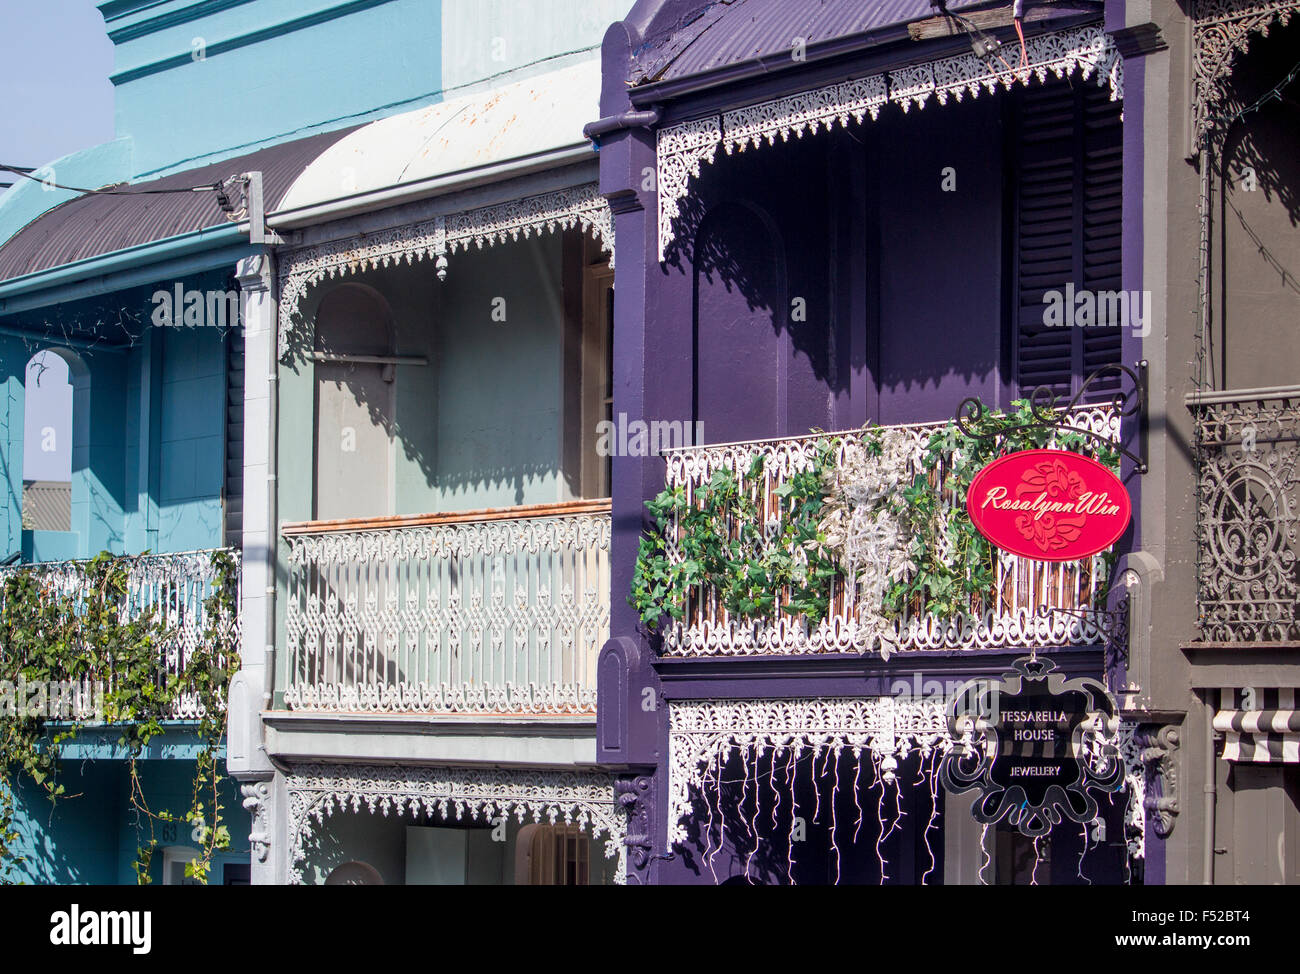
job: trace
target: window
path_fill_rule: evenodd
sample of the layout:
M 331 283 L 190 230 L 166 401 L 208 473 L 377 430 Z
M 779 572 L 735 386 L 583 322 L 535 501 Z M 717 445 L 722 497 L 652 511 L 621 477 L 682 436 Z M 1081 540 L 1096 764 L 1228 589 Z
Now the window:
M 74 393 L 69 361 L 56 351 L 44 350 L 33 356 L 26 365 L 24 391 L 24 434 L 22 524 L 24 530 L 67 532 L 71 530 L 71 487 Z
M 516 875 L 516 884 L 561 886 L 568 885 L 590 885 L 590 840 L 577 825 L 566 826 L 530 825 L 520 830 L 517 849 L 518 861 Z
M 196 849 L 186 846 L 164 846 L 163 851 L 163 885 L 201 885 L 198 879 L 185 876 L 185 868 L 187 864 L 199 858 L 200 854 Z
M 1014 376 L 1020 395 L 1029 395 L 1037 386 L 1048 386 L 1058 395 L 1073 395 L 1095 369 L 1121 361 L 1123 326 L 1117 300 L 1094 300 L 1098 294 L 1118 296 L 1121 284 L 1122 129 L 1119 104 L 1109 101 L 1109 90 L 1092 84 L 1057 82 L 1020 90 L 1012 103 L 1016 108 L 1012 132 L 1013 193 L 1012 250 Z M 1054 301 L 1053 291 L 1061 297 L 1055 306 L 1064 312 L 1060 325 L 1046 324 L 1045 313 Z M 1110 377 L 1093 385 L 1104 393 L 1116 388 L 1119 380 Z M 1080 303 L 1077 316 L 1066 298 L 1087 302 L 1084 291 L 1094 296 L 1090 303 Z

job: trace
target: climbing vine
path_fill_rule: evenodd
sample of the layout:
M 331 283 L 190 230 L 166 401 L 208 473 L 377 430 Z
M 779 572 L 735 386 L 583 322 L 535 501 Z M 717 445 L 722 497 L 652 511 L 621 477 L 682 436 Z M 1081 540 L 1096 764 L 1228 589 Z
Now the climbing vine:
M 57 579 L 40 566 L 6 572 L 0 581 L 0 793 L 0 879 L 17 865 L 14 791 L 22 780 L 32 783 L 54 804 L 75 798 L 60 780 L 61 752 L 83 729 L 97 724 L 117 730 L 117 745 L 125 752 L 138 841 L 135 870 L 139 883 L 148 883 L 160 825 L 186 824 L 198 855 L 184 866 L 187 877 L 206 883 L 213 856 L 231 843 L 220 795 L 221 775 L 218 754 L 225 736 L 225 691 L 239 666 L 237 627 L 238 565 L 230 553 L 219 550 L 212 555 L 213 580 L 204 603 L 206 625 L 198 646 L 191 650 L 179 672 L 169 672 L 160 664 L 176 634 L 154 608 L 132 605 L 130 573 L 134 559 L 104 552 L 89 561 L 59 565 Z M 194 729 L 199 743 L 189 807 L 183 810 L 153 809 L 146 800 L 138 763 L 151 745 L 175 722 L 176 705 L 184 698 L 201 714 Z
M 1008 413 L 987 409 L 963 432 L 951 421 L 922 441 L 906 429 L 867 426 L 850 444 L 835 436 L 821 439 L 811 463 L 772 490 L 781 503 L 776 515 L 763 524 L 760 503 L 765 457 L 759 453 L 742 474 L 722 468 L 690 497 L 683 486 L 670 487 L 646 504 L 654 525 L 641 539 L 629 601 L 650 631 L 684 616 L 692 592 L 710 588 L 733 619 L 758 620 L 783 612 L 817 624 L 826 616 L 836 583 L 851 581 L 870 640 L 885 639 L 899 617 L 919 610 L 942 618 L 977 612 L 995 587 L 996 552 L 970 521 L 965 508 L 967 492 L 976 473 L 1000 454 L 1045 446 L 1086 453 L 1115 469 L 1119 454 L 1096 446 L 1080 433 L 1034 425 L 1030 403 L 1018 399 Z M 988 435 L 1011 426 L 1005 435 Z

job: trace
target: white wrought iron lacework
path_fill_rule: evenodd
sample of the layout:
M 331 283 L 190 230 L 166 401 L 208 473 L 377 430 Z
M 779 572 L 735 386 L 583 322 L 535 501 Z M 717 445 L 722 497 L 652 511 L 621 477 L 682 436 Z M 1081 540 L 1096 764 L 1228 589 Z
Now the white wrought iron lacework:
M 709 588 L 693 590 L 682 619 L 669 623 L 664 632 L 663 653 L 675 656 L 801 654 L 911 650 L 935 650 L 1099 645 L 1103 641 L 1102 618 L 1091 610 L 1106 578 L 1101 554 L 1084 562 L 1056 563 L 1038 562 L 1003 553 L 999 555 L 992 595 L 982 612 L 943 619 L 930 614 L 908 614 L 895 621 L 876 617 L 859 597 L 852 577 L 834 587 L 827 617 L 811 628 L 803 617 L 781 612 L 761 621 L 732 620 Z M 842 466 L 848 452 L 862 450 L 861 430 L 718 446 L 689 447 L 665 451 L 667 487 L 685 487 L 689 499 L 721 468 L 742 476 L 758 453 L 765 456 L 760 516 L 766 521 L 782 501 L 773 492 L 779 482 L 814 464 L 821 441 L 838 438 L 837 459 Z M 1070 414 L 1069 424 L 1118 439 L 1120 418 L 1110 404 L 1081 407 Z M 887 427 L 904 435 L 915 444 L 914 459 L 942 423 Z M 672 524 L 667 531 L 669 559 L 681 559 Z
M 815 760 L 830 752 L 837 760 L 846 751 L 856 761 L 864 758 L 874 766 L 876 780 L 889 787 L 895 787 L 900 763 L 917 753 L 932 776 L 938 761 L 956 743 L 949 732 L 944 701 L 903 697 L 819 698 L 674 701 L 669 702 L 668 852 L 674 844 L 689 841 L 687 821 L 693 814 L 694 796 L 718 788 L 722 769 L 731 754 L 744 754 L 747 766 L 756 768 L 764 754 L 787 755 L 796 763 L 801 755 L 812 755 Z M 1145 826 L 1143 807 L 1143 770 L 1132 728 L 1121 721 L 1118 738 L 1126 764 L 1126 821 Z M 1142 858 L 1143 844 L 1140 836 L 1128 843 L 1132 858 Z
M 288 536 L 289 574 L 286 620 L 288 669 L 284 698 L 289 709 L 323 711 L 426 712 L 594 713 L 596 701 L 595 660 L 609 632 L 609 514 L 584 514 Z
M 1213 401 L 1192 406 L 1200 445 L 1198 586 L 1200 639 L 1217 642 L 1288 641 L 1300 640 L 1300 621 L 1295 610 L 1300 600 L 1300 417 L 1300 390 L 1272 393 L 1216 394 Z
M 1300 3 L 1295 0 L 1196 0 L 1193 11 L 1193 125 L 1198 138 L 1204 137 L 1212 126 L 1211 115 L 1222 97 L 1221 84 L 1230 74 L 1235 56 L 1246 49 L 1253 34 L 1266 35 L 1274 23 L 1285 27 L 1293 14 L 1300 10 Z
M 307 764 L 295 766 L 285 780 L 288 799 L 289 862 L 290 882 L 301 885 L 311 832 L 338 811 L 376 813 L 461 819 L 467 814 L 473 821 L 490 821 L 502 815 L 517 821 L 580 826 L 596 838 L 605 837 L 605 857 L 617 860 L 616 883 L 625 882 L 627 814 L 616 801 L 611 777 L 594 772 L 538 770 Z
M 1136 725 L 1121 720 L 1117 742 L 1125 767 L 1125 783 L 1129 798 L 1125 810 L 1124 822 L 1126 831 L 1126 842 L 1129 858 L 1133 860 L 1145 859 L 1146 805 L 1146 775 L 1142 757 L 1143 746 L 1136 739 Z
M 390 229 L 286 252 L 281 258 L 279 323 L 281 353 L 290 347 L 290 339 L 301 301 L 310 285 L 367 270 L 434 259 L 438 279 L 446 279 L 448 254 L 474 246 L 479 248 L 561 229 L 581 228 L 600 240 L 610 255 L 610 266 L 614 265 L 614 235 L 612 214 L 597 185 L 593 183 Z
M 699 176 L 701 163 L 713 161 L 721 138 L 721 122 L 717 116 L 658 129 L 656 147 L 658 216 L 659 260 L 664 261 L 666 248 L 672 238 L 672 222 L 679 214 L 680 201 L 688 195 L 689 178 Z
M 127 594 L 123 609 L 123 621 L 150 610 L 169 633 L 166 643 L 159 647 L 158 682 L 183 674 L 194 652 L 202 646 L 208 629 L 206 600 L 211 594 L 216 575 L 211 549 L 134 557 L 130 562 Z M 6 576 L 21 572 L 34 574 L 51 600 L 80 595 L 87 580 L 81 569 L 87 563 L 68 561 L 0 568 L 0 592 Z M 182 690 L 170 715 L 177 720 L 195 720 L 204 716 L 199 694 Z M 233 617 L 221 620 L 218 630 L 238 641 L 240 620 L 237 611 Z M 238 578 L 240 551 L 229 548 L 226 553 L 233 559 Z M 109 674 L 106 681 L 111 689 L 113 677 Z
M 689 177 L 698 177 L 701 164 L 714 161 L 719 145 L 728 153 L 754 146 L 830 129 L 836 124 L 847 128 L 850 118 L 862 123 L 868 114 L 875 121 L 883 105 L 892 101 L 907 112 L 913 105 L 922 109 L 932 96 L 942 106 L 951 97 L 957 101 L 1055 75 L 1058 79 L 1074 74 L 1110 86 L 1112 100 L 1123 99 L 1123 63 L 1111 37 L 1096 26 L 1040 35 L 1027 41 L 1028 62 L 1021 69 L 1018 50 L 1008 67 L 995 60 L 982 60 L 971 53 L 929 62 L 820 88 L 659 129 L 657 139 L 659 260 L 663 262 L 674 237 L 674 222 L 689 191 Z

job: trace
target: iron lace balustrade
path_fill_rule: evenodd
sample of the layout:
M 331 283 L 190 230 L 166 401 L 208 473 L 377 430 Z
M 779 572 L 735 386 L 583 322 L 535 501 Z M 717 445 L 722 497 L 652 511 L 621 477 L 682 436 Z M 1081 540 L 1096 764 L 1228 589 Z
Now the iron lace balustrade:
M 289 548 L 284 706 L 297 711 L 410 713 L 592 714 L 596 704 L 596 659 L 609 631 L 609 501 L 576 502 L 419 517 L 284 525 L 282 533 Z
M 1094 602 L 1105 586 L 1103 555 L 1081 562 L 1051 563 L 1029 560 L 998 552 L 994 588 L 967 613 L 946 619 L 914 609 L 892 623 L 892 651 L 1055 647 L 1104 643 L 1104 613 L 1094 612 Z M 675 656 L 859 653 L 877 648 L 876 628 L 864 614 L 869 611 L 856 597 L 853 578 L 834 583 L 828 616 L 816 625 L 782 610 L 758 622 L 732 619 L 711 588 L 697 588 L 689 598 L 683 619 L 666 625 L 662 653 Z M 711 446 L 675 448 L 665 451 L 667 487 L 684 486 L 689 499 L 721 468 L 742 476 L 758 453 L 764 454 L 759 517 L 765 522 L 774 517 L 782 500 L 773 492 L 783 480 L 813 464 L 820 444 L 827 439 L 838 440 L 837 461 L 864 442 L 862 430 Z M 1071 409 L 1068 424 L 1118 439 L 1120 418 L 1112 406 L 1104 403 Z M 923 446 L 946 423 L 891 425 Z M 670 540 L 668 557 L 681 559 Z
M 1207 642 L 1300 641 L 1297 607 L 1300 602 L 1300 477 L 1300 387 L 1198 393 L 1187 398 L 1195 420 L 1199 452 L 1198 477 L 1198 591 L 1200 640 Z
M 170 676 L 183 676 L 195 650 L 202 646 L 210 630 L 206 600 L 212 595 L 217 573 L 212 557 L 222 550 L 233 559 L 236 579 L 239 575 L 240 552 L 236 549 L 205 549 L 185 552 L 127 556 L 128 568 L 127 592 L 120 614 L 123 622 L 151 610 L 168 634 L 160 650 L 158 673 L 159 686 Z M 0 594 L 6 578 L 18 573 L 34 575 L 45 594 L 52 599 L 80 599 L 88 577 L 83 570 L 89 561 L 64 561 L 0 567 Z M 205 714 L 197 694 L 182 689 L 170 715 L 173 720 L 198 720 Z M 232 617 L 219 620 L 216 629 L 222 639 L 231 638 L 239 646 L 240 620 L 238 610 Z M 113 686 L 111 673 L 90 677 L 91 682 L 102 680 L 107 690 Z M 236 606 L 241 603 L 236 593 Z

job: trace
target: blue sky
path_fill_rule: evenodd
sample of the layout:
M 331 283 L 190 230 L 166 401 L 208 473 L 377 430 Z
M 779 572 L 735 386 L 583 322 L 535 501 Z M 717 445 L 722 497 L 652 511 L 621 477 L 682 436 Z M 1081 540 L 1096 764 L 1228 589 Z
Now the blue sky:
M 103 21 L 93 0 L 0 0 L 0 162 L 36 167 L 69 153 L 113 138 L 113 88 L 108 78 L 112 70 L 113 46 L 106 34 Z M 10 177 L 0 173 L 0 182 L 8 182 Z

